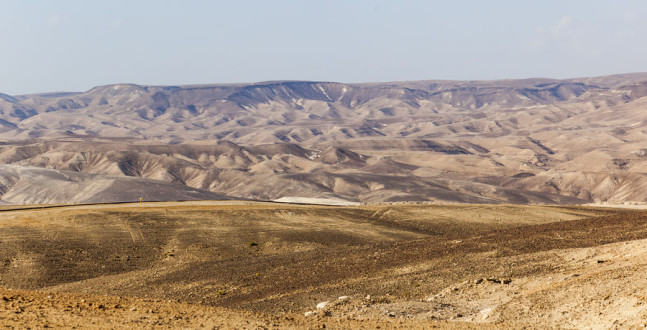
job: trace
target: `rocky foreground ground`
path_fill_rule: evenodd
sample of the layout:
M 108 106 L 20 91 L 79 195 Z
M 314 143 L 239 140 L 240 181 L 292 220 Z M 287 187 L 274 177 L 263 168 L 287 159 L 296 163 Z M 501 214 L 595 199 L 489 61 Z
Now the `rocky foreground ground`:
M 0 223 L 0 324 L 17 327 L 178 328 L 452 328 L 642 328 L 647 320 L 647 291 L 644 276 L 647 266 L 647 215 L 644 211 L 603 208 L 475 205 L 451 206 L 423 205 L 334 207 L 260 204 L 241 202 L 202 203 L 196 202 L 143 205 L 79 206 L 50 209 L 12 210 L 5 206 Z

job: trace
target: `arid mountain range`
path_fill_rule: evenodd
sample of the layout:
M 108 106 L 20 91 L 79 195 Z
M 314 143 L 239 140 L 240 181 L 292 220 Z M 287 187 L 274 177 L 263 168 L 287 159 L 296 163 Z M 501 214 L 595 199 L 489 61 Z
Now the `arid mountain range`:
M 559 80 L 539 79 L 484 81 L 428 81 L 350 84 L 323 82 L 282 81 L 247 84 L 179 86 L 143 86 L 124 84 L 96 87 L 84 93 L 54 93 L 12 96 L 0 93 L 0 165 L 0 198 L 5 203 L 124 202 L 142 197 L 152 200 L 239 198 L 269 200 L 302 197 L 334 199 L 356 202 L 430 201 L 484 203 L 534 203 L 641 202 L 647 200 L 647 72 L 600 77 Z

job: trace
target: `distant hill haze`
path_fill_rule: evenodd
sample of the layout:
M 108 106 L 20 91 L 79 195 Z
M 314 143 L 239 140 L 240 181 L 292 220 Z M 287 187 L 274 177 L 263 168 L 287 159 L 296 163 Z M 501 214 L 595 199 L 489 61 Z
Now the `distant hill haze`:
M 394 202 L 405 201 L 549 203 L 623 202 L 647 200 L 647 144 L 647 74 L 638 73 L 600 77 L 559 80 L 541 79 L 485 81 L 427 81 L 351 84 L 324 82 L 283 81 L 246 84 L 179 86 L 143 86 L 124 84 L 96 87 L 84 93 L 55 93 L 12 96 L 0 93 L 0 164 L 11 164 L 0 168 L 0 200 L 13 203 L 82 201 L 73 194 L 43 193 L 64 197 L 22 198 L 20 192 L 50 176 L 54 182 L 76 180 L 76 175 L 29 175 L 40 168 L 67 173 L 82 172 L 84 180 L 92 180 L 96 198 L 85 196 L 85 200 L 123 201 L 111 191 L 102 195 L 101 182 L 132 180 L 133 186 L 171 184 L 159 190 L 180 189 L 179 199 L 199 194 L 204 198 L 226 198 L 277 199 L 287 197 L 331 198 L 357 202 Z

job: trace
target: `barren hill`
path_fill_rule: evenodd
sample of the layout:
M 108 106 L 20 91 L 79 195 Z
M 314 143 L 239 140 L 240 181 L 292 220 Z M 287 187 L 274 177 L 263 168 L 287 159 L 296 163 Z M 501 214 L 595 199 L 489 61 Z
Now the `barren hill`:
M 17 327 L 142 328 L 327 328 L 340 329 L 373 328 L 568 328 L 639 328 L 647 316 L 645 278 L 647 252 L 647 219 L 644 211 L 557 206 L 479 205 L 378 205 L 343 207 L 237 202 L 198 201 L 135 204 L 64 206 L 55 208 L 0 206 L 0 324 Z
M 58 171 L 50 169 L 12 165 L 0 165 L 0 189 L 3 203 L 30 204 L 65 203 L 99 203 L 107 201 L 115 202 L 136 201 L 141 197 L 144 201 L 171 200 L 219 200 L 228 198 L 221 195 L 202 190 L 195 189 L 182 185 L 138 178 L 80 173 L 71 171 Z
M 180 86 L 141 86 L 129 84 L 102 86 L 80 93 L 55 93 L 13 96 L 0 95 L 0 163 L 113 176 L 145 178 L 236 197 L 266 199 L 289 197 L 331 198 L 364 202 L 428 201 L 541 203 L 562 203 L 646 201 L 647 195 L 645 174 L 647 107 L 647 74 L 634 74 L 560 80 L 538 79 L 486 81 L 428 81 L 350 84 L 327 82 L 282 81 L 247 84 Z

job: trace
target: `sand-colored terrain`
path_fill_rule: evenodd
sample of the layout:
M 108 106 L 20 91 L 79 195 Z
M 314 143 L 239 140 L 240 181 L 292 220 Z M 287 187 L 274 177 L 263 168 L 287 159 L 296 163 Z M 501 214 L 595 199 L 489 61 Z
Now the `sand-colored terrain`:
M 326 82 L 284 81 L 241 84 L 188 86 L 143 86 L 128 84 L 100 86 L 84 92 L 7 96 L 0 98 L 0 191 L 0 203 L 73 203 L 134 201 L 141 197 L 147 200 L 181 200 L 234 198 L 260 200 L 296 199 L 341 200 L 351 203 L 396 203 L 400 202 L 562 204 L 647 202 L 647 161 L 646 136 L 647 74 L 637 73 L 589 78 L 480 81 L 423 81 L 353 84 Z
M 147 327 L 200 328 L 227 327 L 338 328 L 509 327 L 569 327 L 580 328 L 639 327 L 647 317 L 646 293 L 643 276 L 647 262 L 647 216 L 644 211 L 608 208 L 498 205 L 385 205 L 341 207 L 240 202 L 194 202 L 66 206 L 50 208 L 0 206 L 0 323 L 15 326 Z

